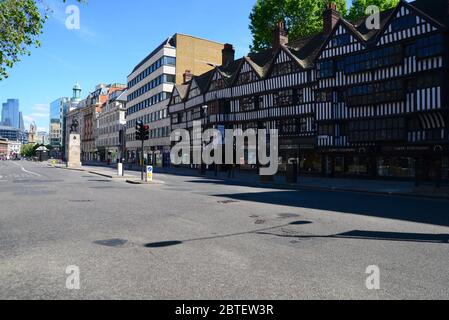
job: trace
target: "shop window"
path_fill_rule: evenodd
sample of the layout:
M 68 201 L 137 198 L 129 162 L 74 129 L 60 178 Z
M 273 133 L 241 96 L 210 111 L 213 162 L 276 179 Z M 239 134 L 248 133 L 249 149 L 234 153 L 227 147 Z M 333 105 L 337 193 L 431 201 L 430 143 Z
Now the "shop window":
M 407 157 L 380 157 L 377 161 L 377 170 L 378 176 L 382 177 L 403 178 L 411 178 L 415 177 L 416 167 L 416 162 L 413 158 Z

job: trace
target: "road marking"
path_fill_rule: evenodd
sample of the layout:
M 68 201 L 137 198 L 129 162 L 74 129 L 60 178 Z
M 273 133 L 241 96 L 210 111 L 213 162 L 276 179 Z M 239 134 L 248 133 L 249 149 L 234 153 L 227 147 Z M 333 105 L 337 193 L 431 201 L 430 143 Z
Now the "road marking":
M 22 171 L 38 177 L 42 177 L 42 175 L 26 170 L 24 167 L 14 162 L 13 163 L 13 164 L 21 168 Z

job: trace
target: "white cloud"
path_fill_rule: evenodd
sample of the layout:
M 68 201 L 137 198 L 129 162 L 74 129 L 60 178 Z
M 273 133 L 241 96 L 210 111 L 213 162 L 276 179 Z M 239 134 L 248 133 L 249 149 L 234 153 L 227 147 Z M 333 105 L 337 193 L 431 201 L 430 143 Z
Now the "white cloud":
M 49 112 L 50 108 L 51 107 L 47 104 L 35 104 L 32 108 L 33 111 L 38 112 Z

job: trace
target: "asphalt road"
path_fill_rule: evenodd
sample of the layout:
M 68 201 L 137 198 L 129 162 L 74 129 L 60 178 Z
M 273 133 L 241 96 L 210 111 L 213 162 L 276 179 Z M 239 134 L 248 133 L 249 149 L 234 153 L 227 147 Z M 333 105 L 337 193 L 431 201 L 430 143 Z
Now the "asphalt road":
M 0 162 L 0 299 L 449 299 L 449 201 L 368 195 L 341 192 L 296 191 L 243 187 L 199 178 L 158 175 L 157 179 L 166 181 L 165 185 L 132 185 L 82 172 L 57 169 L 27 162 Z M 380 271 L 380 290 L 368 290 L 366 286 L 366 268 L 372 265 L 378 266 Z M 80 272 L 80 290 L 71 290 L 66 287 L 68 266 L 77 266 Z

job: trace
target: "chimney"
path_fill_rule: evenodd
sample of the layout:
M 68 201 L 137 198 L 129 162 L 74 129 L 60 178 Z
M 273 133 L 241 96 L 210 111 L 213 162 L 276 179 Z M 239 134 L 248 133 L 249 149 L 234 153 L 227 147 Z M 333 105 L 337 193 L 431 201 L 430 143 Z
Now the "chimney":
M 283 45 L 287 44 L 289 40 L 288 37 L 288 33 L 285 27 L 285 23 L 283 20 L 279 22 L 278 23 L 273 31 L 272 45 L 273 49 L 279 49 L 281 45 Z
M 235 57 L 235 51 L 232 44 L 227 44 L 229 43 L 225 44 L 223 49 L 222 52 L 222 66 L 226 67 L 232 63 L 234 61 Z
M 184 84 L 190 82 L 192 80 L 193 76 L 193 75 L 190 70 L 186 70 L 184 74 L 183 75 L 183 82 Z
M 337 9 L 337 6 L 335 2 L 330 2 L 326 5 L 326 9 L 323 14 L 323 30 L 325 34 L 330 34 L 335 26 L 338 22 L 340 20 L 341 16 Z

